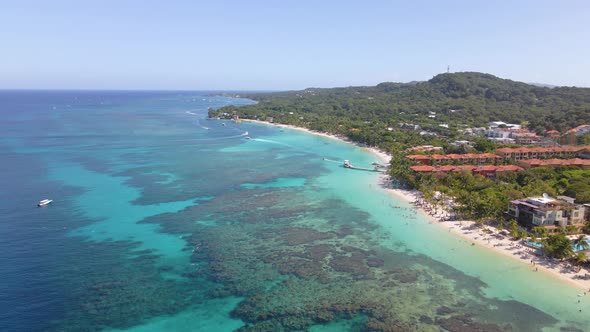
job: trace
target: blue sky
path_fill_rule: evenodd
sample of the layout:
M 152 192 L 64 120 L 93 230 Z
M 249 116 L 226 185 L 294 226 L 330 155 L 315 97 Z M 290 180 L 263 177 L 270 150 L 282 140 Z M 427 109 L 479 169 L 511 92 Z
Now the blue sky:
M 375 84 L 385 81 L 403 82 L 428 79 L 450 67 L 452 71 L 479 71 L 514 80 L 573 86 L 590 86 L 590 1 L 344 1 L 123 1 L 58 1 L 3 1 L 0 12 L 0 88 L 151 89 L 253 89 L 273 90 Z

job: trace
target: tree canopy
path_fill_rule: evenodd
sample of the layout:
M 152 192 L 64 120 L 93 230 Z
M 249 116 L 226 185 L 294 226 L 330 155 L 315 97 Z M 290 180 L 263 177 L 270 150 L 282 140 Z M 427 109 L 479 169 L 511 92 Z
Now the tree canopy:
M 561 131 L 586 123 L 590 123 L 590 88 L 561 87 L 547 88 L 499 78 L 492 75 L 474 72 L 440 74 L 425 82 L 411 83 L 382 83 L 372 87 L 363 86 L 325 89 L 321 88 L 310 88 L 298 91 L 244 94 L 239 96 L 256 100 L 258 104 L 239 107 L 227 107 L 211 112 L 212 117 L 224 112 L 230 113 L 237 111 L 241 117 L 264 120 L 272 116 L 274 121 L 347 136 L 358 141 L 390 150 L 394 142 L 417 144 L 431 143 L 437 140 L 436 136 L 400 135 L 396 133 L 400 123 L 410 123 L 420 125 L 422 129 L 449 137 L 457 136 L 457 130 L 470 126 L 481 126 L 490 121 L 499 120 L 518 124 L 527 123 L 528 127 L 538 132 L 555 129 Z M 481 150 L 488 150 L 486 145 L 478 145 Z

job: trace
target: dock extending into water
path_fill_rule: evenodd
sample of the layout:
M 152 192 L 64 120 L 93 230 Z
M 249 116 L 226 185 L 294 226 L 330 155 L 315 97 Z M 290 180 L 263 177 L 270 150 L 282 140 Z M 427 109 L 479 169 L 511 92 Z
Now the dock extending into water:
M 369 171 L 374 172 L 383 172 L 380 170 L 375 168 L 371 169 L 372 168 L 366 168 L 354 166 L 350 165 L 352 166 L 346 167 L 347 168 L 357 170 Z
M 373 168 L 368 168 L 355 166 L 350 163 L 349 160 L 345 160 L 343 166 L 344 167 L 349 169 L 360 170 L 364 171 L 377 172 L 383 173 L 386 171 L 381 169 L 377 166 Z

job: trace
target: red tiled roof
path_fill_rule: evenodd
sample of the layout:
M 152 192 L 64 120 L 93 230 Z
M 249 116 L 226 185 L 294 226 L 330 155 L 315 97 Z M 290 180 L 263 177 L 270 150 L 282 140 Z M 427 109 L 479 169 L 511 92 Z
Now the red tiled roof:
M 536 165 L 538 166 L 543 165 L 546 163 L 542 160 L 536 159 L 529 159 L 527 160 L 523 160 L 519 162 L 521 163 L 528 164 L 532 166 L 532 165 Z
M 520 171 L 524 170 L 523 168 L 515 165 L 501 165 L 503 166 L 498 166 L 496 170 L 497 172 L 510 171 Z
M 561 159 L 553 158 L 551 159 L 545 160 L 545 163 L 551 165 L 567 165 L 568 163 L 568 161 L 564 159 Z
M 511 148 L 500 148 L 495 150 L 497 151 L 495 152 L 500 153 L 512 153 L 513 149 Z
M 489 153 L 483 153 L 478 156 L 481 158 L 491 158 L 489 159 L 493 158 L 498 159 L 496 158 L 501 158 L 501 157 L 495 154 Z
M 424 155 L 409 155 L 405 157 L 413 160 L 430 160 L 430 156 Z
M 459 154 L 449 154 L 446 156 L 450 159 L 462 159 L 463 157 L 463 155 Z
M 514 165 L 506 165 L 502 166 L 486 165 L 479 166 L 469 165 L 459 165 L 457 166 L 447 165 L 436 167 L 425 165 L 421 165 L 409 167 L 415 172 L 427 173 L 432 172 L 457 172 L 465 170 L 465 171 L 484 172 L 497 172 L 520 171 L 524 168 Z
M 491 172 L 496 171 L 498 167 L 497 167 L 493 165 L 482 165 L 484 166 L 480 166 L 475 169 L 476 173 L 478 171 Z
M 590 165 L 590 160 L 583 159 L 577 158 L 573 158 L 575 159 L 570 159 L 570 165 L 580 166 L 585 165 Z
M 439 169 L 440 171 L 444 171 L 446 172 L 450 171 L 454 171 L 456 167 L 451 165 L 443 165 L 445 166 L 440 166 Z
M 477 168 L 476 166 L 472 165 L 460 165 L 456 166 L 457 170 L 464 170 L 471 171 Z
M 416 172 L 434 172 L 436 169 L 434 167 L 426 165 L 422 165 L 418 166 L 411 166 L 410 169 Z
M 586 146 L 562 146 L 560 147 L 549 147 L 545 148 L 541 147 L 525 148 L 502 148 L 496 149 L 496 153 L 529 153 L 533 152 L 542 153 L 548 153 L 571 152 L 579 152 L 590 148 L 590 147 Z
M 581 125 L 574 128 L 570 129 L 565 132 L 565 134 L 574 133 L 584 128 L 590 127 L 590 125 L 586 124 L 587 125 Z
M 590 160 L 582 159 L 578 158 L 568 159 L 558 159 L 554 158 L 552 159 L 542 160 L 536 159 L 524 160 L 520 161 L 521 164 L 530 165 L 531 167 L 535 166 L 556 166 L 563 165 L 568 166 L 566 165 L 581 166 L 590 166 Z
M 446 155 L 437 154 L 433 154 L 432 156 L 431 154 L 431 158 L 436 160 L 440 160 L 449 159 Z

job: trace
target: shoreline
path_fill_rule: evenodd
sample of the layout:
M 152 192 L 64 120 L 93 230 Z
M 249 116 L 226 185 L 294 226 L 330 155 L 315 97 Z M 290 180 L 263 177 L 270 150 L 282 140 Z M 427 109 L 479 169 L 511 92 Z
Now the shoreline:
M 519 240 L 512 240 L 508 237 L 500 235 L 500 231 L 493 227 L 479 227 L 474 221 L 464 220 L 442 221 L 435 216 L 443 217 L 449 214 L 441 208 L 431 211 L 423 206 L 415 204 L 421 199 L 421 192 L 414 190 L 393 188 L 387 180 L 388 175 L 381 175 L 378 181 L 381 188 L 391 195 L 411 205 L 431 223 L 438 226 L 441 231 L 445 230 L 464 240 L 468 241 L 477 246 L 485 248 L 497 254 L 516 260 L 529 267 L 533 273 L 540 272 L 579 288 L 583 292 L 590 291 L 590 279 L 575 279 L 574 276 L 582 276 L 589 271 L 582 269 L 578 273 L 571 264 L 562 262 L 544 256 L 537 250 L 522 246 Z M 389 164 L 391 156 L 385 152 L 373 147 L 368 147 L 336 135 L 314 131 L 304 128 L 291 125 L 277 124 L 259 120 L 241 119 L 244 121 L 286 128 L 341 141 L 365 149 L 378 158 L 382 163 Z M 490 233 L 484 233 L 484 228 L 488 229 Z
M 508 236 L 501 235 L 499 230 L 491 226 L 480 227 L 474 221 L 464 220 L 443 221 L 436 216 L 444 217 L 446 213 L 442 208 L 429 211 L 426 208 L 413 204 L 421 199 L 421 194 L 418 190 L 397 189 L 386 185 L 384 177 L 383 176 L 380 182 L 383 189 L 390 193 L 393 196 L 413 205 L 416 210 L 420 213 L 432 224 L 437 225 L 442 231 L 445 230 L 464 240 L 472 243 L 472 245 L 482 247 L 495 253 L 516 260 L 529 267 L 532 273 L 540 272 L 567 283 L 578 288 L 584 292 L 590 291 L 590 279 L 585 280 L 574 278 L 589 273 L 584 268 L 577 272 L 577 268 L 566 262 L 560 262 L 555 259 L 543 256 L 540 250 L 526 247 L 521 244 L 522 240 L 513 240 Z M 487 228 L 490 232 L 483 232 Z
M 377 157 L 381 163 L 386 164 L 390 164 L 391 156 L 385 152 L 373 147 L 371 147 L 358 143 L 352 141 L 344 137 L 336 135 L 323 132 L 315 131 L 306 128 L 283 124 L 271 123 L 266 121 L 249 119 L 239 119 L 242 121 L 255 123 L 267 125 L 294 130 L 301 131 L 310 134 L 324 137 L 326 138 L 338 140 L 365 149 Z

